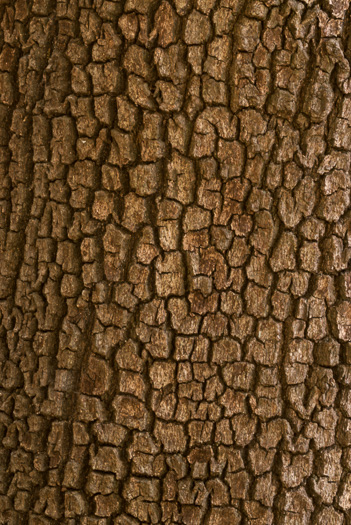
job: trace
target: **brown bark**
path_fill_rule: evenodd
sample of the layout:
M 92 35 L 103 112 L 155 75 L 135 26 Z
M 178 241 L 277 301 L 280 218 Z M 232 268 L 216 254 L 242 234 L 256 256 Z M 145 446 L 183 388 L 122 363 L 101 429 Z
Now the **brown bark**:
M 343 525 L 351 522 L 351 235 L 350 180 L 351 150 L 350 10 L 348 0 L 56 0 L 0 0 L 0 525 L 132 525 L 141 524 L 232 525 Z

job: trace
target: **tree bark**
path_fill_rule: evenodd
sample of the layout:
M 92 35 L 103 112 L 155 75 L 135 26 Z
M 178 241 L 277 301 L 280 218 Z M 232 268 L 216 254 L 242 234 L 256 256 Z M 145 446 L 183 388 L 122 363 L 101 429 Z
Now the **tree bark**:
M 0 525 L 132 525 L 141 524 L 232 525 L 343 525 L 351 522 L 351 235 L 350 180 L 351 146 L 350 10 L 348 0 L 0 0 Z

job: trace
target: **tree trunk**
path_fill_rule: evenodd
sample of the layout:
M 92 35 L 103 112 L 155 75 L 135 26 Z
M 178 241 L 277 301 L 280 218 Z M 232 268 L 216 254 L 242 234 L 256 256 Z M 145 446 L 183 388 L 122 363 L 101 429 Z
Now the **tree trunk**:
M 351 523 L 351 225 L 350 186 L 351 143 L 350 12 L 348 0 L 27 0 L 0 0 L 0 453 L 0 525 L 135 525 L 140 524 L 231 525 L 340 525 Z

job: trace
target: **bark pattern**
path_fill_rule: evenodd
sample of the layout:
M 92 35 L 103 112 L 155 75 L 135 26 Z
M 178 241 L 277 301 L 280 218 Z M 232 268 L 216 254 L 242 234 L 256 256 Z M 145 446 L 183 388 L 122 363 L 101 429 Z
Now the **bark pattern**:
M 339 525 L 351 523 L 351 144 L 350 9 L 346 0 L 0 0 L 0 523 L 6 525 L 134 525 L 140 524 L 232 525 Z

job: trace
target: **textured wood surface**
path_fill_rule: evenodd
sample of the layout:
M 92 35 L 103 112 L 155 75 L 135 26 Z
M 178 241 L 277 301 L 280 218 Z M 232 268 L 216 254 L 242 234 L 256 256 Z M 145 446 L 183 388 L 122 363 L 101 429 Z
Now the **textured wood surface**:
M 0 0 L 0 525 L 100 525 L 175 524 L 196 525 L 351 525 L 351 177 L 351 24 L 349 0 Z

